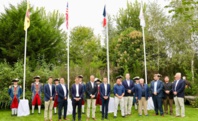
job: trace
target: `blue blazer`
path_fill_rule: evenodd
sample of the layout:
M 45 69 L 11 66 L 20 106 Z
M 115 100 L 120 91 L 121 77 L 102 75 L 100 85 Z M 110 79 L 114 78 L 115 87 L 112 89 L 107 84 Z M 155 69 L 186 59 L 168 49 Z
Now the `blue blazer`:
M 131 79 L 130 82 L 130 86 L 128 86 L 128 84 L 126 80 L 125 79 L 122 83 L 122 84 L 125 88 L 125 95 L 123 96 L 133 96 L 134 88 L 134 83 Z M 127 91 L 127 90 L 131 90 L 133 92 L 129 94 Z
M 105 90 L 104 83 L 103 83 L 101 84 L 100 85 L 100 96 L 102 100 L 105 95 Z M 107 84 L 107 95 L 106 96 L 110 97 L 110 93 L 111 89 L 110 84 Z
M 175 91 L 176 81 L 173 82 L 172 90 L 173 92 L 176 91 L 177 93 L 177 95 L 173 95 L 179 97 L 184 97 L 185 83 L 185 81 L 181 79 L 180 79 L 177 85 L 176 89 Z
M 72 101 L 76 96 L 76 85 L 74 83 L 71 88 Z M 82 100 L 83 98 L 83 94 L 84 92 L 83 85 L 79 84 L 79 90 L 78 88 L 79 96 Z
M 13 100 L 14 96 L 14 91 L 13 93 L 14 87 L 13 85 L 9 87 L 8 92 L 9 95 L 12 100 L 11 101 Z M 17 86 L 17 91 L 18 91 L 16 96 L 19 101 L 20 99 L 20 97 L 22 93 L 22 89 L 21 86 Z
M 58 98 L 58 102 L 60 102 L 64 101 L 64 97 L 65 99 L 64 95 L 64 91 L 61 84 L 60 83 L 57 87 Z M 66 98 L 68 98 L 68 89 L 66 84 L 64 85 L 66 88 Z
M 159 97 L 163 97 L 163 82 L 160 80 L 158 80 L 157 85 L 157 96 Z M 154 96 L 154 93 L 153 95 L 154 91 L 154 82 L 156 81 L 153 80 L 150 85 L 150 88 L 152 96 Z
M 135 97 L 138 97 L 138 100 L 140 100 L 142 96 L 142 86 L 139 84 L 138 83 L 135 87 Z M 148 85 L 146 84 L 144 84 L 145 93 L 145 97 L 147 101 L 149 96 L 150 98 L 150 93 L 149 92 L 150 90 Z
M 49 84 L 45 84 L 44 87 L 44 101 L 49 101 L 51 96 L 50 95 L 50 91 Z M 52 95 L 54 101 L 55 91 L 55 85 L 52 84 Z

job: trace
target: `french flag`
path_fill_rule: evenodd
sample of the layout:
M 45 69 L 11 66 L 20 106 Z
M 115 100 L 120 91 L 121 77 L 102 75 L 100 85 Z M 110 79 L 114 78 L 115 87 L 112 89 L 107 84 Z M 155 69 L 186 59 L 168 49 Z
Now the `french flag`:
M 107 22 L 106 17 L 106 5 L 104 6 L 103 17 L 104 17 L 103 22 L 103 27 L 106 27 Z

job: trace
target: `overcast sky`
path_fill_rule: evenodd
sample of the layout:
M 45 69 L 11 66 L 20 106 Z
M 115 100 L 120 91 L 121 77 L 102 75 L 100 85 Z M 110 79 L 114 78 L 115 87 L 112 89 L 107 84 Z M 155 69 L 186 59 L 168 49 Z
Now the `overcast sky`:
M 103 30 L 102 23 L 103 18 L 102 14 L 103 12 L 104 6 L 106 3 L 107 9 L 107 13 L 111 15 L 116 15 L 120 8 L 126 8 L 126 5 L 127 1 L 133 2 L 136 0 L 30 0 L 30 2 L 31 6 L 40 7 L 45 7 L 46 11 L 49 12 L 47 11 L 59 10 L 59 12 L 65 14 L 67 1 L 69 2 L 69 27 L 70 29 L 76 26 L 82 25 L 83 26 L 87 26 L 93 28 L 96 35 L 99 34 L 101 35 Z M 8 7 L 9 3 L 16 5 L 22 1 L 23 0 L 0 0 L 0 12 L 4 12 L 4 7 Z M 167 0 L 149 0 L 150 1 L 154 1 L 159 2 L 162 6 L 162 8 L 166 2 L 167 4 Z M 143 1 L 147 2 L 148 0 L 143 0 Z M 63 26 L 64 30 L 65 25 L 65 23 Z

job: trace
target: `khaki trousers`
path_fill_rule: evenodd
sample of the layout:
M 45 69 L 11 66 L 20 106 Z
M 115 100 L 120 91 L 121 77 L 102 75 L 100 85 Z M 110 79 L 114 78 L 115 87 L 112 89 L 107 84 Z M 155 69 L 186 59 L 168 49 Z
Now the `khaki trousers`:
M 117 115 L 118 106 L 120 103 L 121 115 L 124 116 L 124 98 L 119 99 L 118 97 L 115 97 L 115 103 L 114 116 L 118 116 Z
M 96 104 L 96 99 L 87 99 L 87 118 L 90 118 L 90 110 L 92 104 L 92 118 L 95 118 Z
M 124 98 L 124 111 L 125 115 L 131 114 L 131 110 L 133 101 L 133 97 L 131 96 L 127 96 L 125 97 Z
M 168 114 L 168 104 L 169 106 L 170 113 L 172 116 L 173 112 L 172 106 L 173 104 L 173 99 L 170 99 L 167 95 L 166 99 L 163 99 L 164 109 L 165 113 Z
M 48 110 L 49 112 L 49 119 L 52 120 L 52 113 L 54 102 L 53 100 L 48 100 L 50 101 L 45 101 L 45 105 L 44 118 L 46 120 L 48 120 Z
M 174 99 L 176 110 L 176 116 L 180 116 L 181 113 L 181 117 L 185 117 L 185 109 L 184 102 L 184 98 L 178 97 L 174 97 Z
M 142 115 L 142 107 L 144 111 L 145 116 L 146 115 L 148 115 L 147 106 L 147 101 L 145 97 L 141 97 L 140 101 L 139 99 L 138 102 L 139 105 L 138 108 L 139 115 Z

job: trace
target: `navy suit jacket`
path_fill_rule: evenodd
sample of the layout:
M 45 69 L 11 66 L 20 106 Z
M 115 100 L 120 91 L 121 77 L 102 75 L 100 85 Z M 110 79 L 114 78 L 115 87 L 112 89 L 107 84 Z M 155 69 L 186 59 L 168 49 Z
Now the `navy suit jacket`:
M 97 95 L 96 97 L 98 89 L 98 85 L 94 82 L 94 88 L 92 88 L 91 82 L 87 82 L 86 87 L 86 98 L 88 99 L 92 98 L 90 96 L 91 94 L 96 96 L 95 97 L 94 99 L 96 99 Z
M 50 100 L 50 96 L 51 98 L 52 96 L 54 101 L 55 91 L 55 87 L 52 83 L 52 95 L 51 97 L 50 94 L 50 89 L 49 84 L 45 84 L 44 87 L 44 99 L 45 101 L 49 101 Z
M 72 101 L 74 98 L 76 98 L 76 85 L 74 83 L 71 88 Z M 83 99 L 83 94 L 84 92 L 83 85 L 79 84 L 79 90 L 78 88 L 79 98 Z
M 109 83 L 108 85 L 107 83 L 107 95 L 105 95 L 105 90 L 104 83 L 100 84 L 100 96 L 102 100 L 104 96 L 106 96 L 110 97 L 111 88 Z
M 140 100 L 142 96 L 142 86 L 139 84 L 138 83 L 135 87 L 135 97 L 138 97 L 138 100 Z M 148 85 L 146 84 L 144 84 L 144 87 L 143 87 L 145 91 L 145 97 L 147 101 L 149 99 L 147 98 L 151 96 L 150 95 L 149 90 L 150 90 Z
M 163 97 L 163 82 L 160 80 L 158 80 L 157 85 L 157 96 L 159 97 Z M 154 82 L 156 81 L 153 80 L 150 85 L 151 94 L 154 96 L 154 93 L 153 95 L 154 91 Z
M 177 93 L 177 95 L 173 95 L 179 97 L 184 97 L 185 83 L 185 81 L 181 79 L 180 79 L 177 85 L 176 89 L 175 91 L 176 81 L 173 82 L 172 90 L 173 92 L 176 91 Z
M 125 95 L 123 96 L 133 96 L 134 88 L 134 83 L 131 79 L 130 82 L 130 86 L 128 86 L 128 84 L 126 80 L 125 79 L 122 83 L 123 87 L 124 85 L 125 91 Z M 129 90 L 131 90 L 131 93 L 126 92 Z
M 65 99 L 64 95 L 64 91 L 61 84 L 60 83 L 57 87 L 58 98 L 58 102 L 60 102 L 64 101 L 64 97 Z M 64 85 L 66 88 L 66 98 L 68 98 L 68 89 L 66 84 Z

